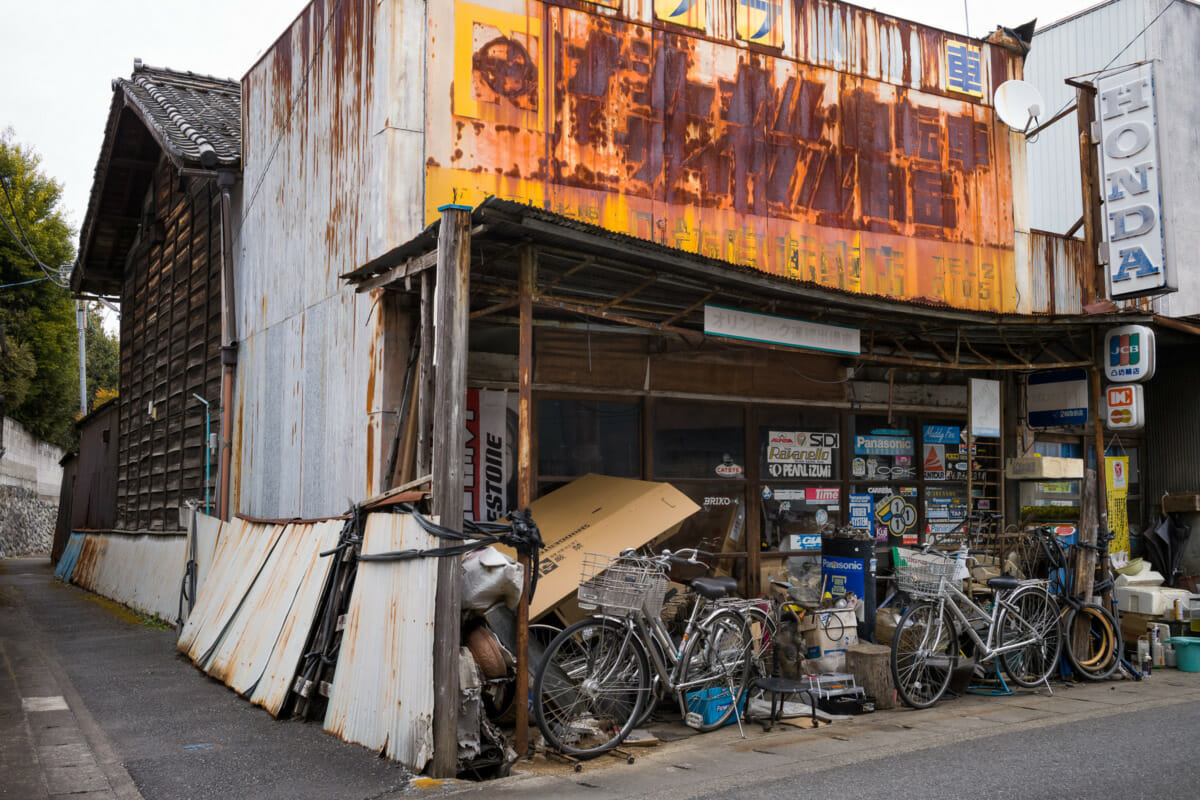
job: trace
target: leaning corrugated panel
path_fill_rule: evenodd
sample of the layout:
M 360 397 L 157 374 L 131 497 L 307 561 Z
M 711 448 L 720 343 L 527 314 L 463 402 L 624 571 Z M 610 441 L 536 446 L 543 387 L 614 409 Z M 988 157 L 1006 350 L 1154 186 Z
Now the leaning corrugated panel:
M 432 666 L 433 618 L 437 564 L 436 558 L 394 562 L 359 562 L 324 725 L 326 730 L 349 742 L 361 744 L 400 761 L 418 773 L 432 755 L 433 670 Z M 425 550 L 437 547 L 437 540 L 422 529 L 411 515 L 373 514 L 367 518 L 362 553 L 370 554 L 412 549 Z
M 55 576 L 61 580 L 68 582 L 70 581 L 83 545 L 85 535 L 81 533 L 72 533 L 55 569 Z

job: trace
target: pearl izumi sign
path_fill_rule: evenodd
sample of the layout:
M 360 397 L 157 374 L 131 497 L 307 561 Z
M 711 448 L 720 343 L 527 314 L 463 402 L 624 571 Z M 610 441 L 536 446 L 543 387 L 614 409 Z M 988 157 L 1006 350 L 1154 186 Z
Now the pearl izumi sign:
M 1097 124 L 1100 142 L 1100 164 L 1103 177 L 1103 225 L 1107 254 L 1109 297 L 1116 299 L 1162 293 L 1174 289 L 1169 276 L 1163 237 L 1161 192 L 1153 72 L 1150 62 L 1102 75 L 1097 81 Z

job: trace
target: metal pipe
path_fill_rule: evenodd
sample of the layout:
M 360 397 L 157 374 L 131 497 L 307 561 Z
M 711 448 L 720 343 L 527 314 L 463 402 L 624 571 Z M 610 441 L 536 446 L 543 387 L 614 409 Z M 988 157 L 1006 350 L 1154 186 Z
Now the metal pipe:
M 210 403 L 198 394 L 194 393 L 191 395 L 205 405 L 205 436 L 204 440 L 205 456 L 205 515 L 210 514 L 211 456 L 210 438 L 211 434 L 211 424 Z
M 219 517 L 227 522 L 230 518 L 230 471 L 232 462 L 233 394 L 237 360 L 237 344 L 236 321 L 234 315 L 234 280 L 232 270 L 232 232 L 231 189 L 237 180 L 237 175 L 229 171 L 221 171 L 218 176 L 218 184 L 221 194 L 221 332 L 222 336 L 221 359 L 222 363 L 221 430 L 220 488 L 218 497 Z
M 83 300 L 76 300 L 79 364 L 80 408 L 81 417 L 88 413 L 88 406 L 86 376 L 86 318 Z

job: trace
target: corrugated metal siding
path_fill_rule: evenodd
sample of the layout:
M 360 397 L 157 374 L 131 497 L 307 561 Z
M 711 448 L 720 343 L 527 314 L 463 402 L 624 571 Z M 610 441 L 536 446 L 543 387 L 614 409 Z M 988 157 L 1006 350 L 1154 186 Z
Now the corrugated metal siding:
M 259 518 L 331 516 L 380 489 L 379 466 L 385 456 L 379 419 L 384 404 L 378 343 L 382 335 L 381 314 L 372 314 L 375 298 L 344 287 L 338 277 L 414 236 L 422 228 L 424 80 L 424 3 L 417 0 L 384 3 L 358 0 L 338 4 L 312 3 L 243 80 L 244 199 L 238 286 L 239 360 L 235 449 L 235 509 Z
M 1025 79 L 1041 90 L 1046 101 L 1042 120 L 1047 120 L 1075 98 L 1075 90 L 1064 83 L 1064 79 L 1099 70 L 1135 36 L 1157 12 L 1144 0 L 1115 0 L 1036 33 L 1024 69 Z M 1080 186 L 1078 128 L 1072 115 L 1044 131 L 1027 147 L 1030 182 L 1031 227 L 1064 234 L 1081 216 L 1082 203 Z M 1148 58 L 1147 37 L 1141 37 L 1119 58 L 1117 64 L 1133 63 Z
M 178 617 L 181 585 L 184 570 L 186 539 L 183 534 L 133 535 L 114 533 L 90 533 L 85 536 L 71 579 L 72 583 L 141 612 L 154 615 L 166 621 L 173 621 Z
M 70 534 L 62 553 L 56 565 L 55 574 L 58 579 L 69 582 L 77 563 L 86 535 L 79 533 Z
M 1195 347 L 1169 349 L 1159 347 L 1155 377 L 1145 384 L 1146 414 L 1147 425 L 1142 468 L 1145 478 L 1144 496 L 1147 516 L 1154 514 L 1163 493 L 1200 492 L 1200 380 Z
M 1090 286 L 1089 273 L 1095 268 L 1088 264 L 1085 243 L 1080 239 L 1066 237 L 1042 231 L 1033 231 L 1030 236 L 1031 270 L 1034 277 L 1030 288 L 1031 294 L 1030 300 L 1032 313 L 1073 314 L 1081 313 L 1082 307 L 1090 298 Z
M 324 725 L 326 730 L 349 742 L 359 743 L 402 762 L 418 773 L 432 755 L 433 674 L 432 653 L 437 560 L 432 558 L 401 562 L 365 562 L 359 564 Z M 431 549 L 438 541 L 424 531 L 410 515 L 372 514 L 367 519 L 362 552 L 367 554 L 412 549 Z
M 283 525 L 242 523 L 231 525 L 222 538 L 208 579 L 199 592 L 195 609 L 182 630 L 178 645 L 201 669 L 276 716 L 287 697 L 310 630 L 331 560 L 318 554 L 336 544 L 342 525 L 341 521 Z

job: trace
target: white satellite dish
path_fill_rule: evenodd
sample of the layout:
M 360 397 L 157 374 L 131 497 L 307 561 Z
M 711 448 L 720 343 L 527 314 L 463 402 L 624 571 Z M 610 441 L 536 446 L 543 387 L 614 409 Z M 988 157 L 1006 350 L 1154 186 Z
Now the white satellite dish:
M 1004 123 L 1015 130 L 1026 132 L 1033 121 L 1041 115 L 1044 104 L 1044 100 L 1040 92 L 1030 83 L 1016 79 L 1003 82 L 994 92 L 993 105 L 997 114 Z

